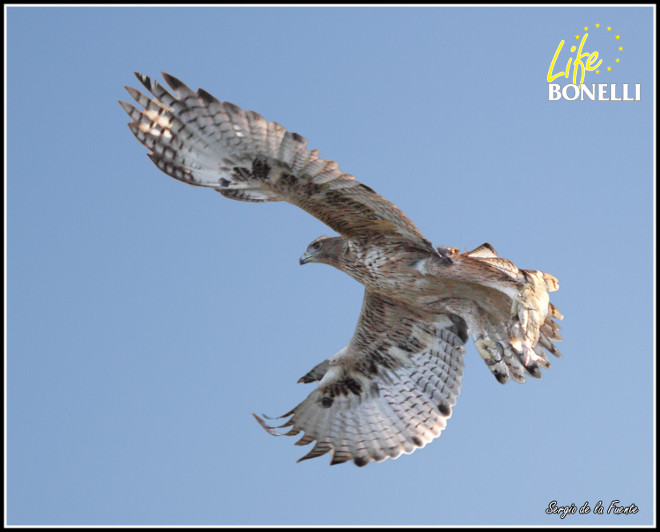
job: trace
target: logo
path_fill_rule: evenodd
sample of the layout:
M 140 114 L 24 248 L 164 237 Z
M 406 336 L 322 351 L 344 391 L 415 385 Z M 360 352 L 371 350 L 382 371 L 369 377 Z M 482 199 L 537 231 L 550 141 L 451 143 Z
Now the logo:
M 615 83 L 612 78 L 624 56 L 623 37 L 611 27 L 596 23 L 593 27 L 585 26 L 582 34 L 575 35 L 576 44 L 570 47 L 570 53 L 567 53 L 565 40 L 560 41 L 551 60 L 547 74 L 549 101 L 565 100 L 620 101 L 641 101 L 641 84 Z M 560 86 L 561 78 L 569 79 L 573 82 Z M 592 44 L 600 49 L 589 51 Z M 599 83 L 585 83 L 585 78 Z

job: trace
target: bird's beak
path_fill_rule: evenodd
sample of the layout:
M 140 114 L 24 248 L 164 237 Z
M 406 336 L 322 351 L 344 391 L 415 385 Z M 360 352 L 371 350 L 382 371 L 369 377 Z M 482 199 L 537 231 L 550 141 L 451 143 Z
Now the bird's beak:
M 299 260 L 299 264 L 302 265 L 306 264 L 309 261 L 310 257 L 308 253 L 306 252 L 301 255 L 301 256 Z

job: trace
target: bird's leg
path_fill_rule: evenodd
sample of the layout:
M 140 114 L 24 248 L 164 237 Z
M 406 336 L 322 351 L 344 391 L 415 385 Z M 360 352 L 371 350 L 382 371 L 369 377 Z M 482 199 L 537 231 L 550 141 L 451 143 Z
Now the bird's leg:
M 540 362 L 545 366 L 545 361 L 543 357 L 539 356 L 531 346 L 529 346 L 527 342 L 524 342 L 524 350 L 525 358 L 524 365 L 527 366 L 529 365 L 530 361 Z

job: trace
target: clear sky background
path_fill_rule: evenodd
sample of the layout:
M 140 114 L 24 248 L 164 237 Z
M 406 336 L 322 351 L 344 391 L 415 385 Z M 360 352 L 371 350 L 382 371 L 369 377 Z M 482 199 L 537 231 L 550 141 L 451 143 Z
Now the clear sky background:
M 15 525 L 243 525 L 258 524 L 365 525 L 640 525 L 654 520 L 653 169 L 653 8 L 479 8 L 236 8 L 15 8 L 7 12 L 7 523 Z M 158 78 L 163 70 L 305 136 L 310 146 L 398 205 L 433 243 L 471 249 L 486 241 L 520 267 L 551 272 L 562 284 L 551 299 L 564 314 L 562 354 L 540 380 L 499 385 L 469 342 L 461 397 L 442 436 L 416 453 L 359 468 L 350 463 L 330 468 L 328 456 L 296 464 L 309 447 L 294 447 L 295 438 L 272 438 L 257 425 L 251 412 L 281 415 L 300 402 L 316 385 L 296 384 L 298 378 L 350 340 L 362 302 L 363 288 L 345 274 L 324 265 L 298 266 L 298 258 L 312 239 L 332 231 L 302 211 L 284 203 L 245 204 L 176 181 L 159 172 L 127 128 L 128 118 L 117 103 L 137 70 Z M 570 45 L 590 27 L 587 48 L 612 63 L 614 32 L 624 48 L 612 72 L 588 73 L 585 83 L 642 83 L 642 102 L 548 102 L 546 73 L 561 38 Z M 551 500 L 561 505 L 636 504 L 637 515 L 546 515 Z

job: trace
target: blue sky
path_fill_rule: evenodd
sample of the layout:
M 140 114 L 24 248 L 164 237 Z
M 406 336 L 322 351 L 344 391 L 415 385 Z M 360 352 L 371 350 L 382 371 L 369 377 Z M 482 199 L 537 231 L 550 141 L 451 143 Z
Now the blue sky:
M 653 10 L 649 7 L 591 7 L 573 8 L 336 8 L 176 8 L 7 8 L 7 523 L 14 525 L 289 525 L 641 525 L 654 520 L 653 167 Z M 360 468 L 347 464 L 330 468 L 328 456 L 296 465 L 305 450 L 289 438 L 272 438 L 257 425 L 250 413 L 283 414 L 314 389 L 296 379 L 349 341 L 362 301 L 363 288 L 343 273 L 323 265 L 298 266 L 298 258 L 312 239 L 332 231 L 302 211 L 282 202 L 260 205 L 230 201 L 208 190 L 186 186 L 159 172 L 125 125 L 129 120 L 117 103 L 136 70 L 157 77 L 162 70 L 304 135 L 310 146 L 398 205 L 433 243 L 471 249 L 486 241 L 520 267 L 551 272 L 562 284 L 551 300 L 564 313 L 562 354 L 540 380 L 499 385 L 469 342 L 462 393 L 443 436 L 413 454 Z M 642 83 L 641 102 L 548 101 L 547 69 L 560 39 L 571 45 L 584 26 L 591 27 L 587 48 L 612 62 L 612 34 L 594 24 L 611 25 L 625 48 L 611 72 L 588 73 L 584 83 Z M 547 515 L 545 510 L 553 499 L 559 505 L 636 504 L 636 515 Z

